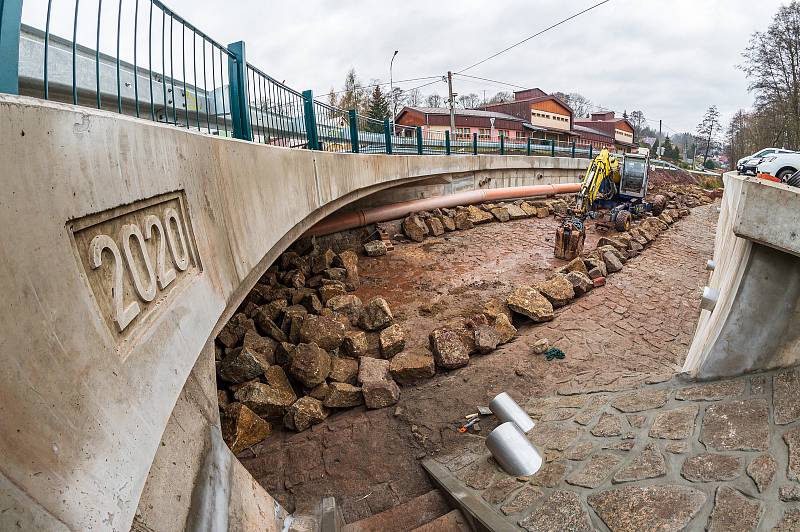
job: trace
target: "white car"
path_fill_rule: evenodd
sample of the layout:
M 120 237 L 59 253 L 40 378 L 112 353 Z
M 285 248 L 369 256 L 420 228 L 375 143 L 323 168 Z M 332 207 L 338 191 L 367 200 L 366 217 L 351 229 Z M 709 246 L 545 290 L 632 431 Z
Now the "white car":
M 756 173 L 766 173 L 784 181 L 789 177 L 800 169 L 800 153 L 793 152 L 789 153 L 781 153 L 765 156 L 757 166 Z
M 781 153 L 794 153 L 793 151 L 779 148 L 765 148 L 751 155 L 742 158 L 737 161 L 736 169 L 740 173 L 746 174 L 750 173 L 755 175 L 757 166 L 762 159 L 768 156 Z

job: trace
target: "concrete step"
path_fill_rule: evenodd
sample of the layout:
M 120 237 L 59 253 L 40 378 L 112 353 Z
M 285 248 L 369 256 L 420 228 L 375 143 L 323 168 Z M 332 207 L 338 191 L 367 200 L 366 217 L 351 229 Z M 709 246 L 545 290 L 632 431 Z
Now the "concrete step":
M 450 512 L 451 506 L 443 494 L 437 490 L 433 490 L 399 505 L 359 521 L 345 525 L 341 532 L 408 532 L 428 523 Z
M 444 515 L 419 527 L 414 529 L 414 532 L 472 532 L 460 510 L 456 509 Z

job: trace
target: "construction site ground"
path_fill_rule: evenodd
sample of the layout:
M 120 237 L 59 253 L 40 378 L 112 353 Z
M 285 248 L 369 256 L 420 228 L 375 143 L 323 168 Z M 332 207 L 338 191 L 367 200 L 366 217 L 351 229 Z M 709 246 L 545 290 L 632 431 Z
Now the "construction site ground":
M 302 433 L 280 432 L 238 456 L 258 481 L 290 511 L 309 512 L 326 496 L 335 495 L 347 522 L 357 521 L 427 492 L 433 487 L 420 462 L 428 457 L 445 456 L 464 446 L 466 435 L 456 432 L 457 422 L 504 390 L 521 402 L 562 393 L 615 392 L 669 380 L 682 366 L 699 314 L 698 300 L 708 276 L 704 263 L 712 256 L 717 210 L 718 203 L 698 207 L 666 231 L 640 255 L 628 261 L 623 270 L 608 277 L 607 283 L 557 311 L 554 321 L 539 325 L 519 319 L 517 338 L 488 355 L 472 357 L 467 367 L 437 375 L 415 386 L 404 386 L 397 406 L 369 411 L 361 407 L 334 414 L 324 422 Z M 386 299 L 406 335 L 406 350 L 426 349 L 430 330 L 480 312 L 486 300 L 505 297 L 515 286 L 534 284 L 564 262 L 553 258 L 553 236 L 559 221 L 552 217 L 488 224 L 415 243 L 402 243 L 386 256 L 360 259 L 361 286 L 356 293 L 364 301 L 378 294 Z M 542 337 L 566 353 L 565 359 L 549 361 L 533 352 L 532 345 Z M 591 250 L 602 232 L 589 228 L 586 247 Z M 484 437 L 496 424 L 491 416 L 480 423 Z

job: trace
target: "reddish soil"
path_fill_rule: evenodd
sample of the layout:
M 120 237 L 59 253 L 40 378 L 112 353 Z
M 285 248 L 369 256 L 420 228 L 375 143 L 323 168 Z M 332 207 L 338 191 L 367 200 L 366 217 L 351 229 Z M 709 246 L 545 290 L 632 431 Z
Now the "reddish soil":
M 661 235 L 643 254 L 629 261 L 623 271 L 609 277 L 607 285 L 556 311 L 556 320 L 541 326 L 519 320 L 517 338 L 489 355 L 473 357 L 466 368 L 440 374 L 419 385 L 403 388 L 398 406 L 369 412 L 360 407 L 332 415 L 326 422 L 300 434 L 280 433 L 240 455 L 240 459 L 262 485 L 289 510 L 311 511 L 323 496 L 335 495 L 349 523 L 403 502 L 432 489 L 418 461 L 429 455 L 452 449 L 476 437 L 455 432 L 457 422 L 503 390 L 518 398 L 547 395 L 559 391 L 619 390 L 662 379 L 680 369 L 699 314 L 698 301 L 706 279 L 705 262 L 712 253 L 716 215 L 715 204 L 697 208 Z M 430 330 L 480 311 L 486 300 L 505 297 L 516 285 L 535 283 L 563 262 L 552 258 L 553 235 L 558 222 L 550 217 L 489 224 L 416 244 L 400 244 L 387 256 L 360 260 L 362 287 L 355 293 L 365 301 L 376 294 L 386 298 L 407 335 L 407 350 L 426 349 Z M 543 336 L 566 353 L 566 359 L 549 362 L 532 353 L 531 345 Z M 589 229 L 587 248 L 592 249 L 599 234 Z M 494 426 L 490 420 L 482 423 L 482 437 Z

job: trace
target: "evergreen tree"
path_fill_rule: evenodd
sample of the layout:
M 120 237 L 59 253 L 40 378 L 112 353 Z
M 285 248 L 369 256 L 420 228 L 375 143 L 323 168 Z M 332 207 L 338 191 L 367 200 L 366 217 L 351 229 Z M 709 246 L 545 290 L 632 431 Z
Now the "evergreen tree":
M 386 97 L 383 93 L 379 85 L 376 85 L 369 100 L 366 113 L 368 117 L 381 122 L 382 125 L 384 119 L 389 118 L 391 112 L 389 103 Z M 381 131 L 383 127 L 371 122 L 370 125 L 374 126 L 375 131 Z

